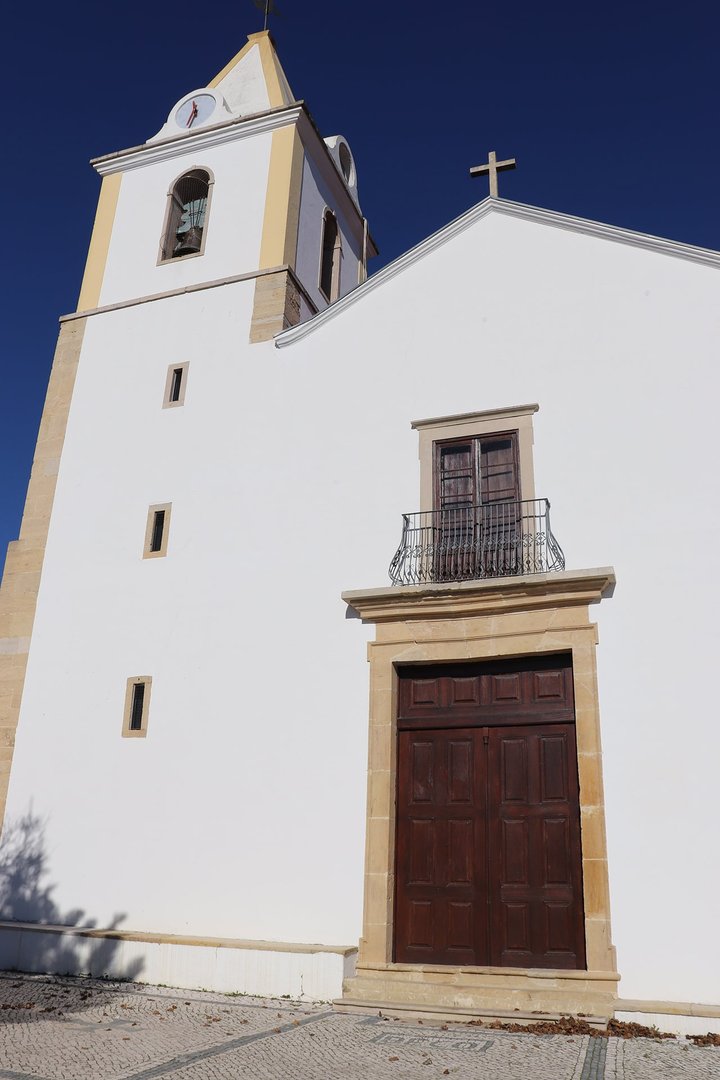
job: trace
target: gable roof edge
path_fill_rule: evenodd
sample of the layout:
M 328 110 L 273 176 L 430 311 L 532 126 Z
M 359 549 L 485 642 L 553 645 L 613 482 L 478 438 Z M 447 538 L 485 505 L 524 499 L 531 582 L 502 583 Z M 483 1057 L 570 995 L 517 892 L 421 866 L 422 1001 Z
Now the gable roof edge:
M 363 283 L 306 322 L 282 331 L 274 340 L 276 348 L 286 347 L 303 338 L 342 312 L 428 254 L 490 213 L 496 213 L 594 237 L 614 241 L 653 252 L 672 256 L 714 267 L 720 268 L 720 252 L 598 222 L 499 198 L 488 197 L 372 275 Z

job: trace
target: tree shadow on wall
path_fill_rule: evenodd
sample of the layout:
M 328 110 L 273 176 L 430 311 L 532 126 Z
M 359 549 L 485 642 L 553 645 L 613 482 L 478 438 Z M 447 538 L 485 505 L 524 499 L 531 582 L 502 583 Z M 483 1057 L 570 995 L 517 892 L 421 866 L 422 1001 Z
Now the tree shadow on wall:
M 46 851 L 44 822 L 31 811 L 22 817 L 6 822 L 0 844 L 0 920 L 91 930 L 98 925 L 82 908 L 76 908 L 63 912 L 53 899 L 54 885 L 48 881 L 49 871 Z M 121 940 L 78 933 L 64 933 L 0 926 L 0 969 L 45 974 L 80 974 L 126 981 L 137 978 L 144 967 L 139 958 L 123 960 L 123 944 Z M 118 912 L 105 930 L 117 930 L 126 916 Z

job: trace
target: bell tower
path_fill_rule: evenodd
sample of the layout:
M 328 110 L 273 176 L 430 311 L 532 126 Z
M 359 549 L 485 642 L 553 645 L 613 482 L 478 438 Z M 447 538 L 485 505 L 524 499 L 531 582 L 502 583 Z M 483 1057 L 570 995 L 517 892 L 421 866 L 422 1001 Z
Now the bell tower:
M 207 86 L 190 91 L 173 106 L 163 127 L 142 145 L 101 157 L 91 163 L 104 180 L 78 310 L 82 312 L 151 300 L 177 293 L 242 281 L 253 282 L 254 297 L 248 337 L 253 343 L 267 340 L 285 328 L 305 320 L 351 290 L 366 277 L 367 258 L 376 253 L 358 199 L 356 168 L 349 146 L 341 136 L 321 139 L 304 104 L 295 99 L 267 30 L 249 36 L 247 44 Z
M 223 489 L 217 507 L 199 511 L 198 523 L 225 512 L 226 496 L 239 508 L 244 497 L 236 464 L 240 453 L 233 441 L 237 414 L 219 420 L 218 412 L 250 400 L 246 381 L 249 357 L 272 356 L 272 336 L 320 311 L 365 280 L 367 259 L 376 252 L 358 201 L 356 166 L 343 137 L 321 138 L 304 104 L 295 99 L 268 32 L 251 34 L 244 48 L 207 85 L 188 92 L 174 104 L 163 127 L 143 143 L 93 160 L 102 184 L 77 310 L 62 317 L 19 538 L 9 545 L 0 598 L 0 822 L 3 813 L 18 719 L 36 685 L 26 678 L 31 643 L 37 640 L 37 606 L 41 573 L 47 590 L 73 583 L 76 597 L 93 574 L 105 574 L 94 562 L 116 544 L 133 583 L 123 591 L 141 607 L 152 600 L 163 613 L 170 609 L 160 593 L 163 569 L 144 585 L 143 547 L 134 534 L 147 517 L 152 557 L 155 530 L 178 546 L 179 515 L 208 498 L 208 476 Z M 98 510 L 91 516 L 99 531 L 82 557 L 72 540 L 87 512 L 72 501 L 78 492 Z M 133 648 L 123 661 L 133 671 L 140 663 Z M 132 630 L 137 645 L 145 631 L 141 620 Z M 51 610 L 71 609 L 70 598 Z M 86 616 L 107 625 L 105 614 Z

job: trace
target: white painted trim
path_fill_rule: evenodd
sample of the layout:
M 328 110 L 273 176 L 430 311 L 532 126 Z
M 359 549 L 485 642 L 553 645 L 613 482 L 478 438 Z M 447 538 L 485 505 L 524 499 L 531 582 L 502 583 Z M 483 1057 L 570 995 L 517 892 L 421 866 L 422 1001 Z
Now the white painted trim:
M 407 268 L 493 212 L 586 235 L 617 242 L 662 254 L 670 255 L 706 265 L 720 268 L 720 252 L 593 221 L 502 199 L 487 198 L 382 269 L 309 321 L 284 331 L 275 338 L 276 348 L 283 348 L 307 336 L 324 323 L 334 318 L 376 288 L 400 274 Z
M 620 1012 L 631 1013 L 647 1013 L 665 1015 L 676 1015 L 711 1018 L 720 1018 L 720 1004 L 710 1004 L 657 1000 L 617 999 L 614 1005 L 616 1014 Z
M 181 935 L 96 927 L 9 920 L 0 920 L 0 932 L 20 930 L 41 933 L 86 937 L 95 939 L 135 941 L 157 944 L 172 944 L 186 946 L 311 954 L 324 953 L 353 956 L 357 953 L 357 946 L 245 939 L 210 936 Z
M 191 153 L 200 154 L 210 148 L 241 139 L 273 131 L 279 128 L 297 123 L 304 110 L 301 103 L 291 106 L 201 129 L 192 134 L 184 134 L 154 143 L 146 144 L 91 161 L 92 165 L 101 176 L 119 172 L 125 172 Z
M 61 323 L 153 302 L 177 296 L 216 288 L 283 272 L 288 273 L 310 307 L 317 311 L 315 303 L 288 264 L 282 264 L 277 266 L 190 285 L 158 293 L 146 295 L 95 308 L 77 311 L 60 316 L 59 321 Z

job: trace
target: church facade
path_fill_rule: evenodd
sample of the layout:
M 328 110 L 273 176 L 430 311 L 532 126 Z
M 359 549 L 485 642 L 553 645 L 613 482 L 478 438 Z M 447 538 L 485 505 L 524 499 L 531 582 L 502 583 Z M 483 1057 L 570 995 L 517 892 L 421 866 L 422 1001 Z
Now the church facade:
M 717 643 L 712 556 L 720 522 L 714 483 L 718 253 L 490 197 L 369 278 L 375 246 L 359 201 L 356 164 L 344 137 L 323 138 L 288 84 L 268 33 L 257 34 L 209 85 L 185 95 L 147 143 L 94 161 L 103 184 L 77 311 L 63 317 L 19 540 L 9 546 L 0 598 L 0 720 L 5 811 L 1 857 L 0 966 L 22 970 L 80 972 L 220 990 L 337 999 L 339 1008 L 434 1016 L 620 1015 L 687 1031 L 720 1029 L 716 780 L 720 736 L 710 693 Z

